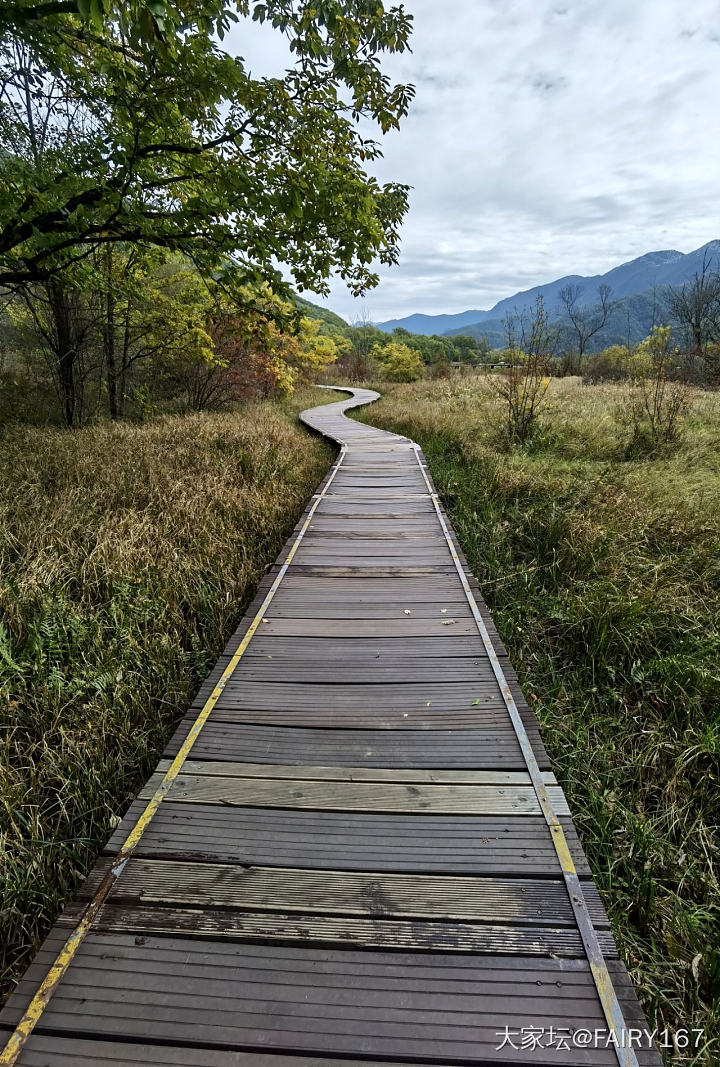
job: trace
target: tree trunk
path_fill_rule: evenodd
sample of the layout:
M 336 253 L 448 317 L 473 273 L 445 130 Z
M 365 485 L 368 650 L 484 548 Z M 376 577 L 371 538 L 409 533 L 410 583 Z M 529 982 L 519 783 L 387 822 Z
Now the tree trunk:
M 72 322 L 72 314 L 66 290 L 57 278 L 53 278 L 47 284 L 48 299 L 53 321 L 54 344 L 59 394 L 64 420 L 68 428 L 76 425 L 78 418 L 78 389 L 76 371 L 77 351 Z
M 130 347 L 131 336 L 130 335 L 130 303 L 128 300 L 124 324 L 119 376 L 118 403 L 120 413 L 124 416 L 125 410 L 125 406 L 128 384 L 128 376 L 131 362 Z
M 105 312 L 103 327 L 103 335 L 107 373 L 109 412 L 111 419 L 117 420 L 121 414 L 118 402 L 118 381 L 115 348 L 115 298 L 113 289 L 112 266 L 112 250 L 108 244 L 106 255 L 106 279 Z
M 694 344 L 696 351 L 699 356 L 702 356 L 704 348 L 704 334 L 702 322 L 696 319 L 692 325 L 692 329 Z

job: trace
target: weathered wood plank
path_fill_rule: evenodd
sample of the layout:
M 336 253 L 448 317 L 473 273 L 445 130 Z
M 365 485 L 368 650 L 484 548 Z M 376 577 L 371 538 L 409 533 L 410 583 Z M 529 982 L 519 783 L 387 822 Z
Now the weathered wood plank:
M 173 906 L 165 900 L 155 900 L 160 907 L 108 904 L 100 909 L 95 925 L 96 931 L 123 934 L 184 937 L 202 940 L 299 944 L 303 946 L 330 945 L 344 947 L 430 953 L 464 953 L 578 959 L 585 956 L 582 941 L 577 928 L 466 923 L 456 921 L 392 920 L 289 913 L 246 910 L 236 911 L 226 908 Z M 60 921 L 60 926 L 73 929 L 82 916 L 83 906 L 79 903 L 70 907 Z M 617 951 L 611 934 L 604 930 L 598 933 L 606 957 L 616 957 Z
M 57 1034 L 72 1033 L 80 1026 L 86 1037 L 122 1033 L 127 1038 L 248 1049 L 294 1050 L 322 1055 L 419 1056 L 442 1062 L 450 1051 L 452 1063 L 467 1064 L 494 1058 L 503 1026 L 602 1027 L 603 1022 L 587 963 L 577 960 L 524 957 L 368 952 L 214 941 L 210 944 L 179 937 L 139 937 L 101 932 L 84 941 L 74 965 L 47 1010 L 46 1026 Z M 605 1049 L 592 1049 L 580 1055 L 553 1050 L 555 1063 L 613 1066 Z M 45 949 L 10 1003 L 7 1017 L 14 1018 L 50 955 Z
M 531 785 L 485 785 L 410 784 L 369 782 L 325 781 L 204 776 L 183 773 L 177 777 L 166 796 L 165 803 L 192 803 L 244 807 L 309 809 L 313 811 L 426 813 L 472 815 L 541 815 L 541 808 Z M 560 786 L 548 786 L 547 790 L 557 814 L 568 815 L 569 810 Z M 150 799 L 161 783 L 164 774 L 157 771 L 139 793 L 141 799 Z
M 155 904 L 259 910 L 300 911 L 306 913 L 404 918 L 439 919 L 488 923 L 575 926 L 565 886 L 558 880 L 544 879 L 435 876 L 269 867 L 132 858 L 112 894 L 112 903 Z M 594 885 L 587 881 L 584 888 L 589 912 L 596 926 L 607 928 L 609 923 Z M 80 891 L 79 900 L 91 899 L 112 861 L 108 858 L 101 860 Z
M 225 1049 L 167 1045 L 154 1045 L 127 1041 L 94 1039 L 70 1038 L 55 1035 L 35 1034 L 30 1039 L 21 1061 L 24 1067 L 95 1067 L 98 1063 L 111 1064 L 115 1067 L 319 1067 L 317 1058 L 287 1054 L 275 1054 L 262 1051 L 249 1052 Z M 406 1060 L 400 1061 L 323 1058 L 321 1067 L 422 1067 L 420 1063 Z M 437 1067 L 452 1067 L 446 1063 Z
M 204 728 L 193 749 L 193 755 L 198 759 L 312 764 L 331 763 L 335 766 L 358 766 L 384 768 L 413 768 L 526 769 L 516 737 L 491 726 L 476 725 L 470 729 L 437 729 L 394 731 L 374 729 L 344 729 L 339 724 L 330 729 L 306 728 L 283 725 L 268 725 L 243 722 L 220 722 L 212 719 Z M 191 726 L 191 720 L 186 717 L 165 749 L 165 756 L 174 759 Z M 541 767 L 547 768 L 549 764 L 544 750 L 539 757 Z
M 536 816 L 508 816 L 375 814 L 189 804 L 183 805 L 163 804 L 144 834 L 137 853 L 147 856 L 212 862 L 350 870 L 534 877 L 555 871 L 554 849 L 545 820 Z M 107 845 L 109 853 L 116 851 L 145 806 L 141 800 L 135 802 Z M 562 819 L 579 874 L 587 877 L 589 869 L 570 819 Z
M 476 770 L 423 770 L 417 769 L 327 766 L 207 761 L 188 759 L 184 765 L 183 771 L 188 774 L 246 778 L 286 778 L 295 780 L 394 783 L 455 784 L 505 786 L 530 785 L 530 777 L 526 771 Z M 544 772 L 543 777 L 544 785 L 556 787 L 557 781 L 553 772 Z M 158 771 L 164 772 L 170 767 L 170 760 L 162 759 L 158 765 Z

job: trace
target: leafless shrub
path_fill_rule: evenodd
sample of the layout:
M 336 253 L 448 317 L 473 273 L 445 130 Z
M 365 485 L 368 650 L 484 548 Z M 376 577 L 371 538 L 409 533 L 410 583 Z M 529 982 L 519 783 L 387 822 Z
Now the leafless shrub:
M 537 428 L 538 411 L 545 397 L 549 383 L 548 367 L 555 340 L 542 296 L 538 295 L 535 306 L 528 322 L 516 316 L 508 316 L 506 323 L 508 347 L 504 355 L 507 367 L 498 380 L 497 389 L 505 404 L 505 417 L 504 433 L 509 443 L 525 443 Z

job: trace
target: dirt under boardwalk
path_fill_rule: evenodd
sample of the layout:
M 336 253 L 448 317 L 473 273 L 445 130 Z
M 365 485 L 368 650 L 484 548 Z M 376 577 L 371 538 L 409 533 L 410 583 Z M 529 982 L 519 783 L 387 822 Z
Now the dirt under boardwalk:
M 553 776 L 533 717 L 433 489 L 422 455 L 410 440 L 347 419 L 344 410 L 374 400 L 377 394 L 355 389 L 350 399 L 308 410 L 303 421 L 342 444 L 340 454 L 158 765 L 81 891 L 51 933 L 0 1017 L 6 1040 L 31 1005 L 31 1016 L 3 1061 L 32 1065 L 96 1064 L 296 1067 L 373 1064 L 651 1065 L 661 1059 L 636 1033 L 647 1026 L 617 952 L 563 795 Z M 36 991 L 61 953 L 50 1001 L 40 1003 Z M 69 948 L 62 949 L 85 913 L 85 925 Z

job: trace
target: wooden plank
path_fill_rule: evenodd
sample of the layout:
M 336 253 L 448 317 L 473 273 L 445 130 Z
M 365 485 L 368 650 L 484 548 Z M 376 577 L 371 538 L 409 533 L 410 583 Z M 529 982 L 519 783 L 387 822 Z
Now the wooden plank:
M 305 534 L 302 547 L 334 553 L 340 551 L 355 551 L 363 554 L 393 552 L 399 553 L 404 552 L 413 556 L 417 554 L 438 549 L 447 552 L 448 548 L 446 541 L 435 533 L 424 532 L 411 534 L 397 529 L 390 532 L 360 529 L 349 532 L 314 527 Z
M 324 691 L 334 688 L 301 684 L 289 685 L 248 681 L 240 687 L 228 688 L 213 714 L 214 723 L 237 722 L 310 728 L 338 728 L 400 731 L 485 728 L 499 739 L 506 737 L 509 744 L 516 743 L 514 732 L 503 719 L 499 696 L 479 687 L 428 686 L 413 696 L 405 692 L 389 693 L 390 686 L 352 686 L 352 694 L 336 686 L 336 692 Z M 528 723 L 528 731 L 539 755 L 542 751 L 539 730 L 531 718 Z M 447 690 L 461 690 L 449 697 Z M 317 690 L 317 699 L 313 700 L 313 690 Z
M 201 940 L 295 944 L 306 946 L 327 945 L 373 949 L 430 953 L 464 953 L 578 959 L 584 957 L 582 940 L 576 928 L 477 924 L 449 921 L 362 919 L 338 916 L 288 913 L 173 906 L 162 900 L 162 907 L 103 905 L 94 924 L 97 931 L 142 936 L 186 937 Z M 77 904 L 69 907 L 59 925 L 73 930 L 82 915 L 84 906 Z M 618 953 L 609 931 L 600 931 L 599 936 L 606 956 L 615 957 Z
M 205 727 L 193 749 L 193 755 L 199 759 L 312 764 L 331 763 L 335 766 L 357 766 L 387 768 L 415 768 L 526 769 L 516 738 L 491 726 L 476 725 L 470 729 L 405 730 L 400 734 L 378 729 L 344 729 L 337 724 L 331 729 L 311 728 L 238 722 L 222 723 L 212 719 Z M 165 750 L 165 756 L 173 759 L 190 729 L 191 721 L 188 717 L 180 725 Z M 541 767 L 548 767 L 547 755 L 541 754 Z
M 329 577 L 346 574 L 367 574 L 391 576 L 402 572 L 411 576 L 436 571 L 443 572 L 451 560 L 450 553 L 408 557 L 407 553 L 387 553 L 383 555 L 370 556 L 355 552 L 351 549 L 342 554 L 332 554 L 304 549 L 298 552 L 293 564 L 298 569 L 306 571 L 319 569 L 320 573 L 326 573 Z
M 114 904 L 175 905 L 261 911 L 276 911 L 418 919 L 435 919 L 515 925 L 575 926 L 566 890 L 560 880 L 519 878 L 461 877 L 322 870 L 203 863 L 131 858 L 110 898 Z M 608 928 L 608 920 L 594 885 L 587 881 L 584 888 L 590 914 L 597 927 Z M 79 892 L 81 902 L 93 897 L 112 860 L 105 857 L 98 864 Z
M 85 1037 L 124 1033 L 125 1038 L 237 1048 L 339 1055 L 422 1057 L 443 1061 L 450 1051 L 452 1063 L 475 1063 L 493 1055 L 503 1026 L 601 1027 L 603 1023 L 589 970 L 585 961 L 526 957 L 369 952 L 213 941 L 211 945 L 181 937 L 147 937 L 99 932 L 84 942 L 70 971 L 47 1009 L 45 1026 L 57 1034 L 72 1033 L 81 1025 Z M 43 952 L 7 1007 L 6 1018 L 14 1018 L 50 954 Z M 553 1050 L 555 1063 L 613 1066 L 606 1049 L 580 1055 Z
M 463 785 L 328 781 L 202 776 L 182 773 L 176 778 L 166 796 L 166 803 L 205 804 L 244 807 L 309 809 L 313 811 L 426 813 L 472 815 L 541 815 L 541 809 L 532 785 Z M 547 790 L 557 814 L 568 815 L 569 810 L 560 786 L 548 786 Z M 150 799 L 162 782 L 163 772 L 156 772 L 139 793 L 141 799 Z
M 370 625 L 363 626 L 361 620 L 349 620 L 360 626 L 344 627 L 357 632 L 343 632 L 334 624 L 339 620 L 320 620 L 310 633 L 278 633 L 279 629 L 301 629 L 297 623 L 282 621 L 280 626 L 273 626 L 272 616 L 267 616 L 268 622 L 259 626 L 243 657 L 243 663 L 277 654 L 303 661 L 318 660 L 325 668 L 324 683 L 344 684 L 333 662 L 334 656 L 348 657 L 348 662 L 373 662 L 379 655 L 390 665 L 395 662 L 404 669 L 412 659 L 419 657 L 440 668 L 444 664 L 456 670 L 479 667 L 485 676 L 495 678 L 484 650 L 478 648 L 476 638 L 471 629 L 473 621 L 447 614 L 437 614 L 435 618 L 414 620 L 401 609 L 397 618 L 385 620 L 369 620 Z M 381 633 L 369 632 L 374 623 Z M 408 681 L 422 681 L 422 676 L 418 675 Z M 423 664 L 415 662 L 413 666 L 418 671 Z
M 345 518 L 317 511 L 308 527 L 308 535 L 318 534 L 329 535 L 333 532 L 353 536 L 365 536 L 367 531 L 378 537 L 387 537 L 394 536 L 406 539 L 431 535 L 437 536 L 437 519 L 430 513 L 426 516 L 408 517 L 402 520 L 387 519 L 369 512 L 350 518 Z
M 249 680 L 237 681 L 235 675 L 228 681 L 216 718 L 220 719 L 225 708 L 236 706 L 245 708 L 314 709 L 343 709 L 371 714 L 384 708 L 400 711 L 418 711 L 428 707 L 447 712 L 446 726 L 452 726 L 450 712 L 458 712 L 460 718 L 475 718 L 481 713 L 472 711 L 481 704 L 486 708 L 495 708 L 502 713 L 503 705 L 495 680 L 473 680 L 443 683 L 400 681 L 395 684 L 367 683 L 344 684 L 335 674 L 337 682 L 298 682 L 288 683 L 275 678 L 256 682 Z
M 214 721 L 218 723 L 244 722 L 258 725 L 279 726 L 293 725 L 301 728 L 330 729 L 337 727 L 360 730 L 414 731 L 439 730 L 446 726 L 461 730 L 484 725 L 499 742 L 513 747 L 514 733 L 501 723 L 499 715 L 485 723 L 477 708 L 472 708 L 470 713 L 450 711 L 446 709 L 408 706 L 385 710 L 381 708 L 354 708 L 338 703 L 329 703 L 321 708 L 313 707 L 311 702 L 294 708 L 283 708 L 282 700 L 275 701 L 275 706 L 268 708 L 244 708 L 244 701 L 237 699 L 233 705 L 220 708 Z M 529 738 L 540 752 L 539 732 L 535 730 Z
M 448 616 L 456 619 L 453 634 L 474 634 L 473 623 L 458 602 L 448 602 L 444 605 L 423 603 L 413 600 L 391 604 L 373 603 L 369 600 L 359 603 L 332 601 L 319 597 L 312 600 L 306 598 L 302 600 L 278 598 L 260 631 L 262 635 L 319 636 L 330 630 L 332 635 L 376 636 L 383 639 L 399 633 L 409 636 L 423 636 L 437 633 L 437 623 Z
M 526 771 L 474 770 L 424 770 L 418 769 L 298 765 L 274 763 L 254 763 L 222 761 L 201 761 L 188 759 L 184 765 L 184 773 L 197 775 L 248 778 L 287 778 L 293 780 L 396 783 L 453 784 L 507 786 L 530 785 L 530 777 Z M 557 786 L 557 781 L 553 772 L 545 772 L 542 777 L 546 786 Z M 158 765 L 158 771 L 164 772 L 170 765 L 170 760 L 162 759 Z
M 287 1054 L 275 1054 L 264 1051 L 249 1052 L 225 1049 L 221 1050 L 194 1046 L 156 1045 L 116 1040 L 69 1038 L 57 1035 L 35 1034 L 30 1039 L 21 1061 L 23 1067 L 95 1067 L 98 1063 L 111 1064 L 115 1067 L 319 1067 L 316 1057 L 296 1056 L 291 1052 Z M 323 1058 L 321 1067 L 423 1067 L 417 1062 L 341 1058 Z M 452 1067 L 446 1063 L 438 1067 Z
M 483 703 L 499 703 L 504 707 L 497 683 L 487 660 L 469 656 L 447 659 L 442 656 L 404 657 L 399 650 L 394 656 L 383 659 L 380 654 L 366 653 L 360 660 L 349 659 L 341 674 L 329 669 L 328 657 L 320 656 L 314 661 L 299 657 L 246 655 L 225 688 L 228 696 L 242 690 L 244 704 L 250 683 L 258 681 L 280 687 L 294 686 L 298 683 L 306 683 L 319 690 L 318 701 L 327 695 L 333 704 L 340 702 L 355 706 L 358 698 L 351 691 L 356 685 L 371 686 L 376 690 L 386 684 L 399 685 L 411 684 L 420 703 L 441 695 L 440 686 L 448 697 L 447 686 L 452 685 L 454 689 L 451 705 L 461 706 L 466 698 L 469 705 L 479 696 Z M 424 686 L 433 685 L 432 695 Z M 373 696 L 372 692 L 366 694 L 366 699 Z
M 316 576 L 325 579 L 339 577 L 367 576 L 381 579 L 398 577 L 410 579 L 430 577 L 434 575 L 441 576 L 452 576 L 452 565 L 429 563 L 420 566 L 406 565 L 408 566 L 383 565 L 370 562 L 365 565 L 361 563 L 349 565 L 341 565 L 306 563 L 294 563 L 295 568 L 309 576 Z
M 137 853 L 143 856 L 206 862 L 353 870 L 523 877 L 536 877 L 555 870 L 553 845 L 545 821 L 537 816 L 472 816 L 374 814 L 190 804 L 185 805 L 163 804 L 144 834 Z M 136 800 L 106 846 L 109 853 L 115 852 L 145 805 Z M 587 877 L 589 870 L 570 819 L 562 819 L 578 872 Z

